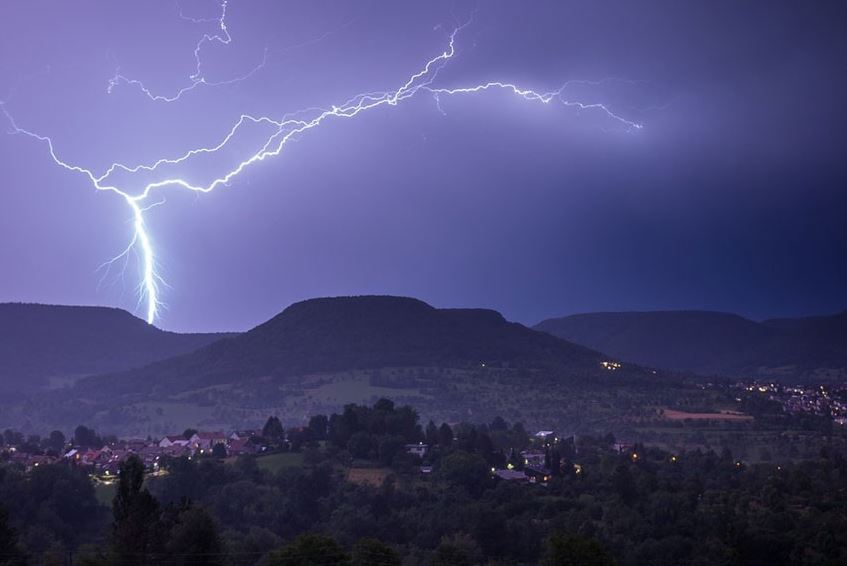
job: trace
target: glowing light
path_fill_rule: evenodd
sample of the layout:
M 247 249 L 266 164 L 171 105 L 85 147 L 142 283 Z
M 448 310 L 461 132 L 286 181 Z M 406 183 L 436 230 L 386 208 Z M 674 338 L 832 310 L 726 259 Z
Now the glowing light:
M 433 85 L 439 72 L 456 54 L 455 39 L 467 23 L 451 32 L 446 50 L 429 60 L 394 90 L 358 94 L 341 103 L 326 109 L 312 109 L 284 115 L 280 119 L 242 114 L 217 144 L 191 149 L 176 157 L 163 157 L 151 163 L 131 165 L 114 162 L 100 175 L 87 168 L 64 161 L 58 154 L 52 138 L 20 127 L 1 100 L 0 109 L 11 125 L 11 133 L 26 136 L 45 144 L 53 161 L 66 170 L 83 175 L 97 190 L 115 193 L 125 201 L 132 212 L 133 232 L 128 247 L 103 265 L 109 266 L 132 251 L 138 252 L 141 262 L 141 280 L 139 286 L 139 302 L 146 302 L 145 319 L 151 324 L 156 320 L 163 305 L 159 289 L 166 283 L 158 272 L 154 243 L 145 221 L 145 212 L 163 201 L 148 204 L 148 199 L 156 192 L 166 188 L 182 189 L 198 193 L 208 193 L 230 182 L 252 165 L 278 155 L 288 142 L 332 119 L 348 119 L 380 107 L 393 107 L 420 94 L 432 96 L 439 110 L 445 96 L 476 95 L 493 90 L 509 92 L 527 101 L 545 104 L 555 102 L 567 107 L 597 112 L 628 130 L 641 130 L 642 124 L 623 117 L 602 103 L 588 103 L 569 99 L 565 94 L 569 86 L 587 81 L 569 81 L 554 91 L 540 92 L 508 82 L 492 81 L 470 86 L 450 87 Z M 247 123 L 268 126 L 271 130 L 255 153 L 249 155 L 223 174 L 206 183 L 198 183 L 182 177 L 160 172 L 167 167 L 178 166 L 199 155 L 214 154 L 228 145 Z M 201 54 L 203 46 L 213 41 L 227 46 L 232 39 L 226 25 L 227 0 L 222 0 L 217 33 L 203 35 L 194 49 L 195 69 L 189 77 L 190 83 L 171 96 L 155 95 L 140 82 L 117 73 L 109 82 L 109 93 L 120 83 L 135 85 L 152 100 L 159 102 L 175 102 L 186 93 L 202 85 L 210 85 L 203 74 Z M 135 192 L 123 187 L 113 178 L 120 174 L 162 175 Z M 614 370 L 621 366 L 615 362 L 602 362 L 607 369 Z M 246 80 L 260 68 L 263 63 L 244 76 L 233 80 Z M 209 20 L 190 19 L 196 23 Z

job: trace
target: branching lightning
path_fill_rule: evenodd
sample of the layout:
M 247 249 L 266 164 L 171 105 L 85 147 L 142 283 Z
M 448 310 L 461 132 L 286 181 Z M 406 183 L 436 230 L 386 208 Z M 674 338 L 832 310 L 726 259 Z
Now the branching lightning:
M 463 25 L 451 32 L 446 50 L 426 61 L 418 71 L 412 74 L 394 90 L 358 94 L 339 104 L 326 108 L 317 108 L 284 115 L 280 118 L 242 114 L 218 143 L 191 149 L 176 157 L 164 157 L 151 163 L 130 165 L 114 162 L 99 174 L 87 168 L 64 161 L 58 154 L 52 138 L 20 127 L 1 100 L 0 108 L 10 123 L 12 133 L 26 136 L 45 144 L 53 161 L 62 168 L 85 176 L 96 190 L 114 193 L 124 200 L 132 212 L 133 233 L 129 244 L 122 252 L 105 264 L 110 265 L 133 251 L 139 254 L 141 265 L 139 301 L 145 303 L 146 321 L 151 324 L 157 319 L 162 305 L 160 292 L 164 282 L 158 271 L 155 249 L 145 219 L 145 212 L 151 207 L 162 203 L 161 199 L 150 204 L 152 195 L 166 188 L 175 188 L 200 193 L 207 193 L 229 183 L 252 165 L 279 154 L 286 144 L 329 120 L 353 118 L 367 111 L 385 106 L 392 107 L 421 94 L 432 96 L 438 109 L 443 113 L 441 102 L 445 97 L 463 95 L 478 95 L 487 91 L 500 90 L 511 93 L 527 101 L 545 104 L 555 102 L 566 107 L 598 112 L 628 130 L 642 129 L 642 124 L 623 117 L 602 103 L 590 103 L 568 99 L 567 94 L 568 87 L 581 81 L 567 82 L 556 90 L 540 92 L 508 82 L 493 81 L 467 86 L 452 87 L 435 85 L 439 72 L 456 54 L 455 40 Z M 224 173 L 206 183 L 197 183 L 183 177 L 170 175 L 162 170 L 178 166 L 199 155 L 214 154 L 227 146 L 245 125 L 260 125 L 270 128 L 257 151 L 247 156 Z M 196 71 L 190 76 L 191 84 L 170 97 L 155 95 L 140 83 L 117 74 L 110 82 L 110 90 L 120 82 L 136 85 L 151 99 L 158 102 L 172 102 L 202 84 L 212 84 L 203 78 L 200 54 L 204 43 L 216 41 L 227 45 L 231 40 L 225 21 L 227 4 L 226 0 L 220 5 L 219 33 L 203 36 L 195 48 Z M 160 177 L 134 191 L 121 186 L 115 179 L 120 175 L 137 173 Z
M 268 50 L 265 49 L 262 60 L 245 74 L 225 80 L 215 81 L 208 80 L 203 73 L 202 51 L 205 45 L 215 43 L 224 46 L 228 45 L 233 41 L 226 23 L 228 0 L 222 0 L 220 4 L 220 12 L 218 18 L 198 18 L 186 16 L 178 5 L 180 18 L 195 24 L 200 24 L 216 22 L 218 29 L 215 33 L 205 33 L 196 43 L 193 51 L 194 59 L 194 71 L 188 76 L 189 84 L 181 88 L 171 95 L 156 94 L 140 80 L 127 77 L 120 72 L 120 66 L 116 69 L 115 74 L 108 82 L 106 91 L 110 95 L 121 83 L 137 88 L 152 101 L 159 102 L 175 102 L 189 92 L 203 86 L 222 86 L 244 81 L 250 78 L 266 66 L 268 57 Z

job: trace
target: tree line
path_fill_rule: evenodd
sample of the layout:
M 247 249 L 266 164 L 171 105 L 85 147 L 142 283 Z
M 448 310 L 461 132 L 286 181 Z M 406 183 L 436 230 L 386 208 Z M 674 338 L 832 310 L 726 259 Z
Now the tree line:
M 110 515 L 97 504 L 89 480 L 73 467 L 50 466 L 27 475 L 10 468 L 0 468 L 0 495 L 7 512 L 0 516 L 0 553 L 8 564 L 40 560 L 47 552 L 74 549 L 77 564 L 267 564 L 271 565 L 366 564 L 458 565 L 493 564 L 675 564 L 718 565 L 847 564 L 847 461 L 837 446 L 803 462 L 747 464 L 728 452 L 694 451 L 675 453 L 639 445 L 622 454 L 610 448 L 612 437 L 581 437 L 571 446 L 554 442 L 544 446 L 546 466 L 560 470 L 543 483 L 499 480 L 490 468 L 519 463 L 516 456 L 533 442 L 522 426 L 499 419 L 484 424 L 421 424 L 413 408 L 381 400 L 372 406 L 349 405 L 337 414 L 313 417 L 303 429 L 285 431 L 273 419 L 261 435 L 288 440 L 292 432 L 299 435 L 303 464 L 270 471 L 256 457 L 176 459 L 164 463 L 167 475 L 145 479 L 143 465 L 133 458 L 123 464 Z M 350 467 L 380 470 L 384 478 L 377 486 L 350 480 Z M 430 446 L 422 460 L 408 454 L 404 445 L 423 441 Z

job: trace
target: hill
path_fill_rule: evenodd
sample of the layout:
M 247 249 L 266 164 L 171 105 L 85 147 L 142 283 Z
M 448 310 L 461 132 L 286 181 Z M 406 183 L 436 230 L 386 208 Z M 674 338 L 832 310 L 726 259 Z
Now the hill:
M 680 382 L 630 364 L 607 364 L 600 353 L 504 319 L 497 311 L 477 309 L 438 309 L 416 299 L 385 296 L 362 296 L 315 299 L 293 304 L 272 319 L 243 334 L 227 337 L 188 353 L 131 370 L 87 377 L 65 390 L 30 397 L 26 402 L 0 406 L 0 427 L 11 426 L 24 430 L 67 429 L 81 423 L 124 436 L 162 435 L 192 427 L 212 430 L 261 426 L 269 414 L 278 414 L 287 426 L 299 426 L 311 415 L 341 410 L 345 404 L 370 402 L 382 397 L 413 404 L 422 416 L 454 422 L 486 422 L 501 414 L 533 426 L 571 430 L 609 430 L 610 423 L 626 423 L 632 412 L 656 404 L 655 393 L 679 386 Z
M 47 386 L 50 381 L 125 370 L 192 351 L 224 336 L 216 334 L 180 334 L 162 331 L 120 309 L 96 307 L 59 306 L 35 304 L 3 303 L 0 307 L 0 391 L 26 392 Z
M 779 379 L 828 379 L 839 380 L 847 378 L 847 312 L 829 316 L 771 320 L 755 322 L 733 314 L 703 311 L 659 311 L 649 312 L 588 313 L 547 320 L 537 325 L 536 329 L 634 363 L 660 368 L 694 372 L 706 375 L 743 376 Z
M 479 309 L 437 309 L 417 299 L 386 296 L 362 296 L 312 299 L 294 304 L 270 320 L 245 333 L 213 343 L 195 352 L 119 375 L 93 378 L 79 385 L 96 389 L 107 382 L 125 392 L 167 387 L 173 391 L 188 390 L 241 380 L 262 377 L 278 379 L 321 373 L 394 367 L 437 367 L 468 368 L 485 367 L 551 369 L 567 370 L 573 373 L 593 374 L 601 371 L 601 355 L 588 349 L 508 321 L 495 311 Z

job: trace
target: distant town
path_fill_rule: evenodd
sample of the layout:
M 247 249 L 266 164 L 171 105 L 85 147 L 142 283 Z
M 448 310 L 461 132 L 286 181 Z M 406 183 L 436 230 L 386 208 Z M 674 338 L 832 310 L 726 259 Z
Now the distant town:
M 728 386 L 723 386 L 738 392 L 757 393 L 770 402 L 778 404 L 784 413 L 790 415 L 798 415 L 807 414 L 822 417 L 831 417 L 834 423 L 842 426 L 847 425 L 847 384 L 828 384 L 824 385 L 812 384 L 789 385 L 772 382 L 740 381 Z M 709 388 L 720 387 L 708 383 Z M 736 397 L 736 401 L 741 401 L 741 397 Z

